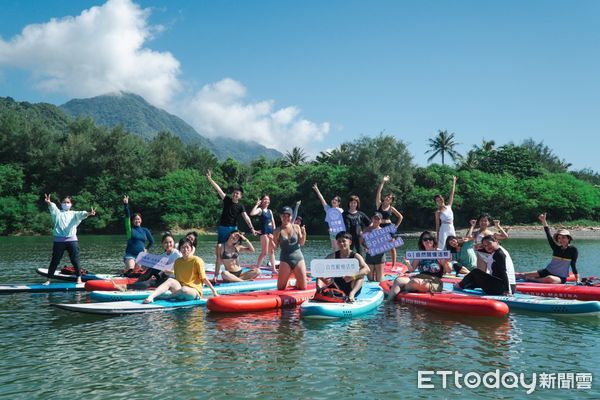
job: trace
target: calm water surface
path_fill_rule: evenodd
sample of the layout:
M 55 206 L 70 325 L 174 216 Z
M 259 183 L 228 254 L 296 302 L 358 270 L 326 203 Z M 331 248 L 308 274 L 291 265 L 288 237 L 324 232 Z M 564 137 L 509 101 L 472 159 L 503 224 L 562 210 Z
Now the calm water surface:
M 600 360 L 599 317 L 561 317 L 530 313 L 512 313 L 505 319 L 469 318 L 395 304 L 385 305 L 368 317 L 345 321 L 304 321 L 296 310 L 229 316 L 213 315 L 204 308 L 116 317 L 94 316 L 69 312 L 50 307 L 52 303 L 87 301 L 86 293 L 0 295 L 0 399 L 157 399 L 162 398 L 193 399 L 268 398 L 283 399 L 456 398 L 526 398 L 525 389 L 457 389 L 453 383 L 443 390 L 440 376 L 432 378 L 437 389 L 417 389 L 417 370 L 445 370 L 486 373 L 495 371 L 525 373 L 529 383 L 532 373 L 591 373 L 594 379 L 600 379 Z M 48 266 L 52 239 L 47 237 L 2 237 L 0 241 L 0 283 L 43 282 L 32 269 Z M 80 240 L 83 266 L 92 272 L 109 273 L 120 267 L 125 244 L 122 236 L 82 236 Z M 521 271 L 544 267 L 551 253 L 545 239 L 512 239 L 504 243 Z M 576 244 L 580 251 L 579 269 L 582 276 L 599 275 L 600 241 L 578 240 Z M 535 390 L 533 398 L 600 398 L 600 382 L 593 381 L 591 390 Z M 310 239 L 305 250 L 307 260 L 327 254 L 328 240 Z M 213 262 L 214 236 L 201 240 L 197 253 L 208 262 Z M 404 249 L 415 249 L 415 239 L 408 239 Z M 252 262 L 255 258 L 244 256 L 244 261 Z

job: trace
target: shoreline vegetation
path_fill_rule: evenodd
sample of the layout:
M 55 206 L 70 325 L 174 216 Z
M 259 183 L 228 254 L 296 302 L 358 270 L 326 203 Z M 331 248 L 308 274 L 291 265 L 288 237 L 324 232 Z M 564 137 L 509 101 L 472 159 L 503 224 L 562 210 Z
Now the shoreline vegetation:
M 97 214 L 80 225 L 79 233 L 116 234 L 124 232 L 122 202 L 123 196 L 129 196 L 131 213 L 141 213 L 145 226 L 155 232 L 188 231 L 193 227 L 204 227 L 203 232 L 216 225 L 222 210 L 222 202 L 206 179 L 207 170 L 212 170 L 214 179 L 227 194 L 237 185 L 244 189 L 242 202 L 248 211 L 264 193 L 269 195 L 274 213 L 301 200 L 300 213 L 309 233 L 326 235 L 328 231 L 322 204 L 312 190 L 316 182 L 327 202 L 335 196 L 342 197 L 341 207 L 347 209 L 350 196 L 360 197 L 359 210 L 370 214 L 375 210 L 377 188 L 384 176 L 389 176 L 383 195 L 394 195 L 393 205 L 404 217 L 399 232 L 414 232 L 423 226 L 431 230 L 435 225 L 436 196 L 449 194 L 454 177 L 458 178 L 452 207 L 458 228 L 485 212 L 506 227 L 512 227 L 513 236 L 535 224 L 540 213 L 547 213 L 550 227 L 581 228 L 582 235 L 594 235 L 600 219 L 600 173 L 587 169 L 572 171 L 568 163 L 543 144 L 527 139 L 520 144 L 509 143 L 497 146 L 493 140 L 484 141 L 461 156 L 455 149 L 455 134 L 444 130 L 429 139 L 430 165 L 416 166 L 405 142 L 416 140 L 411 134 L 364 136 L 317 155 L 310 161 L 302 148 L 293 147 L 280 159 L 270 161 L 262 156 L 247 164 L 234 159 L 218 160 L 208 149 L 183 143 L 181 139 L 165 131 L 147 141 L 124 130 L 122 126 L 108 128 L 96 125 L 90 118 L 71 119 L 58 108 L 49 104 L 18 103 L 9 98 L 0 98 L 0 235 L 29 234 L 50 234 L 51 220 L 42 196 L 49 193 L 55 201 L 71 195 L 74 210 L 96 209 Z M 447 166 L 445 157 L 453 162 Z

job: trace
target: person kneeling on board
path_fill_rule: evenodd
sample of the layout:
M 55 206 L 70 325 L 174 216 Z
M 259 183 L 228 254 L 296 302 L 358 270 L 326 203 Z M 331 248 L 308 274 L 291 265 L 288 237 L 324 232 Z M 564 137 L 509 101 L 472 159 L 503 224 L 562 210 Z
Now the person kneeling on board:
M 470 289 L 481 288 L 486 295 L 494 295 L 511 294 L 515 292 L 516 284 L 514 268 L 512 260 L 509 253 L 504 249 L 493 235 L 488 235 L 482 238 L 482 243 L 484 250 L 491 255 L 486 257 L 487 269 L 487 273 L 479 269 L 475 269 L 465 276 L 461 282 L 455 284 L 455 289 Z
M 359 264 L 359 271 L 352 276 L 348 276 L 331 278 L 318 278 L 317 285 L 320 289 L 333 288 L 343 291 L 346 296 L 348 302 L 353 302 L 360 293 L 366 277 L 371 270 L 360 254 L 351 250 L 352 238 L 352 234 L 341 231 L 336 236 L 336 242 L 339 250 L 327 256 L 326 259 L 335 259 L 354 258 L 358 260 Z

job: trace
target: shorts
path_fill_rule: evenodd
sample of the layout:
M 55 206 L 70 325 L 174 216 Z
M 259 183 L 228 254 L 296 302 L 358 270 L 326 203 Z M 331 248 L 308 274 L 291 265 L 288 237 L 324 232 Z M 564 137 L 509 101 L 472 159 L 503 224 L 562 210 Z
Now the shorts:
M 376 265 L 385 263 L 386 259 L 385 257 L 385 253 L 383 253 L 371 256 L 368 252 L 365 256 L 365 262 L 370 265 Z
M 432 292 L 442 292 L 443 288 L 443 284 L 442 279 L 438 277 L 429 274 L 421 273 L 417 275 L 412 277 L 411 280 L 415 278 L 416 278 L 428 281 L 429 284 Z
M 226 242 L 229 236 L 232 231 L 238 230 L 238 226 L 218 226 L 218 231 L 217 229 L 218 237 L 218 244 L 221 244 Z
M 562 284 L 566 283 L 567 279 L 568 278 L 558 276 L 550 273 L 546 268 L 542 269 L 537 271 L 539 277 L 544 277 L 551 276 L 558 277 L 561 281 Z
M 130 254 L 125 254 L 123 258 L 123 261 L 128 261 L 126 260 L 132 259 L 134 260 L 138 257 Z

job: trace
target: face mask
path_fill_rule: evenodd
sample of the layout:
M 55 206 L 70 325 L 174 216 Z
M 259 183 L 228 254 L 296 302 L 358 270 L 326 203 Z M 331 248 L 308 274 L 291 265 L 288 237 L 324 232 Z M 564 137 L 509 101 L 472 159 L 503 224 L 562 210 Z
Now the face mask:
M 65 203 L 61 203 L 61 207 L 63 211 L 69 211 L 71 207 L 71 204 Z

